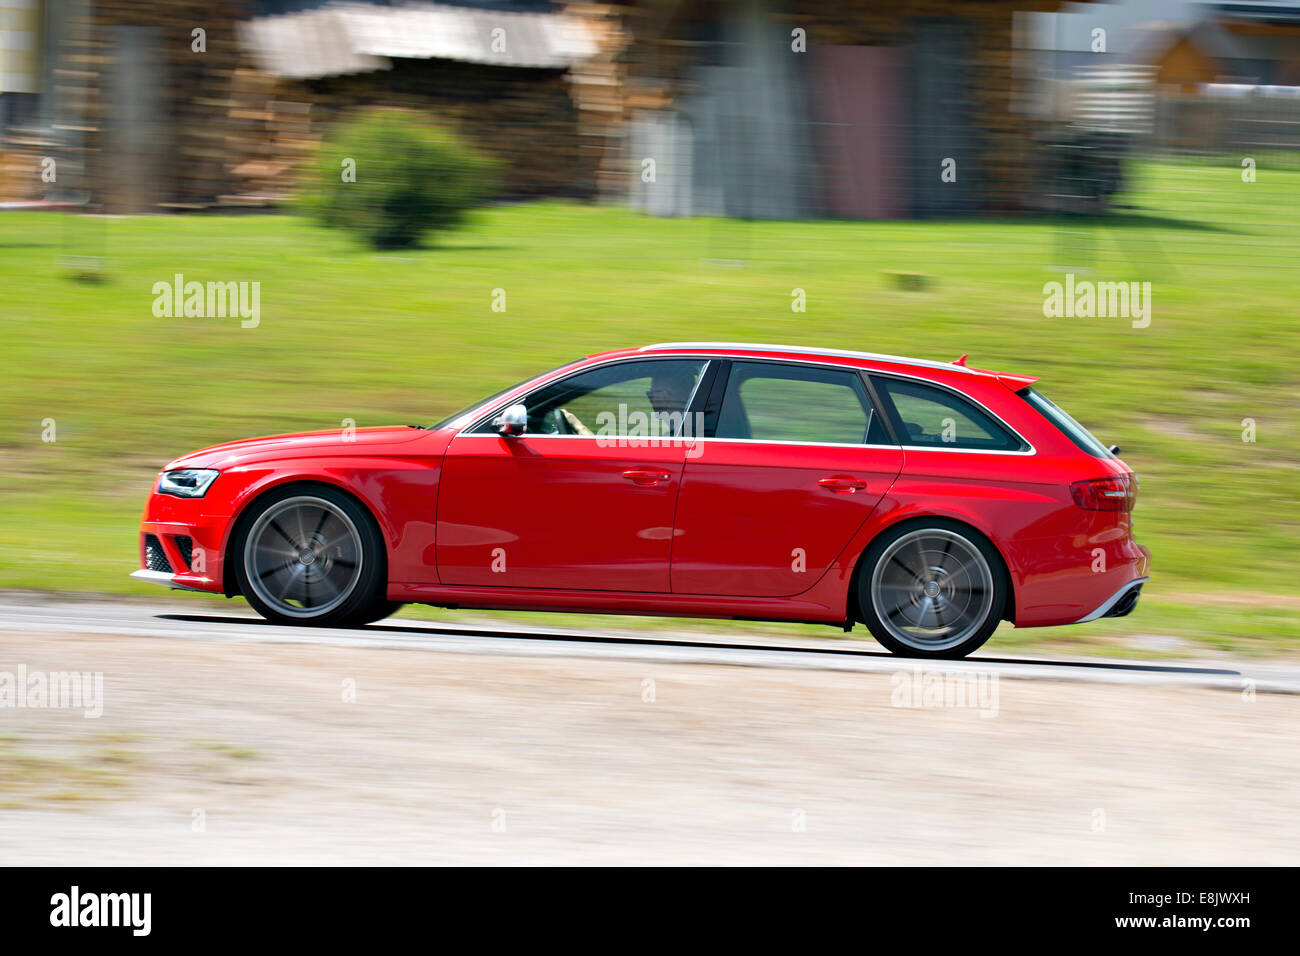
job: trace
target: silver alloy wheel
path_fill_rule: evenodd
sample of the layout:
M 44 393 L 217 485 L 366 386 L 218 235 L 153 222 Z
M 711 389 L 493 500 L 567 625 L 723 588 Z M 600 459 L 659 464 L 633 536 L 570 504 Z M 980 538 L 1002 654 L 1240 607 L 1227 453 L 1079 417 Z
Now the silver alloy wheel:
M 915 650 L 942 651 L 957 646 L 975 634 L 985 622 L 991 609 L 994 589 L 992 574 L 983 553 L 968 539 L 947 529 L 931 528 L 906 533 L 888 547 L 877 562 L 872 575 L 870 596 L 879 620 L 894 638 Z
M 303 495 L 277 502 L 260 515 L 247 535 L 243 557 L 245 575 L 259 598 L 281 614 L 304 619 L 318 617 L 336 608 L 352 594 L 360 577 L 364 558 L 360 536 L 353 520 L 333 502 L 315 496 Z

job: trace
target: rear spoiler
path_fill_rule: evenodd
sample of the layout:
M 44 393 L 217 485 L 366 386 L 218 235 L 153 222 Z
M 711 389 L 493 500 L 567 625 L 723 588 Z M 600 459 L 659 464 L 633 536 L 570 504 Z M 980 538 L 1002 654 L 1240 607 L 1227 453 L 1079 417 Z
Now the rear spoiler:
M 1014 393 L 1039 381 L 1039 377 L 997 372 L 985 369 L 971 368 L 972 371 L 978 372 L 994 376 L 1006 387 Z M 965 368 L 967 367 L 968 352 L 950 363 Z

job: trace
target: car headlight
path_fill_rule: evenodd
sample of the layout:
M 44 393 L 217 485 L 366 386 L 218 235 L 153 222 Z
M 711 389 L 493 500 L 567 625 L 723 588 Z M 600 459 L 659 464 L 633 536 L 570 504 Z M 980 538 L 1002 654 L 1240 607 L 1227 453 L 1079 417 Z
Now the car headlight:
M 203 497 L 211 483 L 219 473 L 217 469 L 178 469 L 161 472 L 157 492 L 187 498 L 196 498 Z

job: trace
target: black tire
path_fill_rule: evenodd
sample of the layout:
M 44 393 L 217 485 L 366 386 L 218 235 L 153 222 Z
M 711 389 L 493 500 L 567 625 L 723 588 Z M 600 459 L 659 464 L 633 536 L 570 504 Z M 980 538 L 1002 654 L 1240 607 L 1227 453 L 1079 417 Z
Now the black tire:
M 1008 593 L 1004 562 L 995 548 L 979 533 L 956 521 L 937 518 L 907 522 L 880 535 L 864 553 L 856 580 L 859 615 L 877 641 L 897 656 L 951 660 L 967 656 L 988 641 L 1002 619 Z
M 385 543 L 373 516 L 352 497 L 328 485 L 303 483 L 280 487 L 254 502 L 240 520 L 234 543 L 234 567 L 240 591 L 259 614 L 274 623 L 319 626 L 350 626 L 376 620 L 397 609 L 386 600 L 387 579 Z

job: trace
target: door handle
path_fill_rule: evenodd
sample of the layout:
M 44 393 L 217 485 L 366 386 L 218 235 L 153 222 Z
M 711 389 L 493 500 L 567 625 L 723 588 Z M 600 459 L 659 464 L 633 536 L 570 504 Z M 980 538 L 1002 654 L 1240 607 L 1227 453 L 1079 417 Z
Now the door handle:
M 818 483 L 821 487 L 826 488 L 837 494 L 852 494 L 859 490 L 864 490 L 867 486 L 867 482 L 851 476 L 838 475 L 821 478 Z
M 622 471 L 622 477 L 640 486 L 653 486 L 670 479 L 671 475 L 667 472 L 632 469 Z

